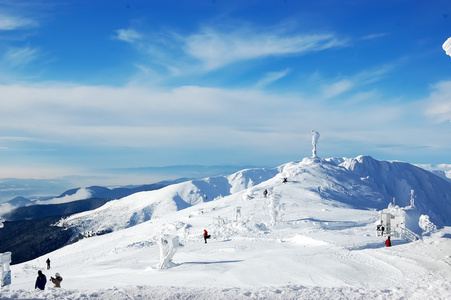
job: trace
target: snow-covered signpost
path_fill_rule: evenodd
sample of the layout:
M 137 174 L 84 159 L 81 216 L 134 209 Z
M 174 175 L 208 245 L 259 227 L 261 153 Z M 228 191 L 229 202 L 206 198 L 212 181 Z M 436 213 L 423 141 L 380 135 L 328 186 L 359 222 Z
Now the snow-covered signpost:
M 316 149 L 317 143 L 319 139 L 320 135 L 316 130 L 312 130 L 312 143 L 313 147 L 312 154 L 312 158 L 316 158 L 317 157 L 317 153 Z
M 5 253 L 0 253 L 0 261 L 1 267 L 0 265 L 1 274 L 0 272 L 1 278 L 1 282 L 0 287 L 6 286 L 11 284 L 11 272 L 10 268 L 11 258 L 11 252 L 7 252 Z M 0 217 L 0 228 L 4 227 L 3 226 L 4 219 Z

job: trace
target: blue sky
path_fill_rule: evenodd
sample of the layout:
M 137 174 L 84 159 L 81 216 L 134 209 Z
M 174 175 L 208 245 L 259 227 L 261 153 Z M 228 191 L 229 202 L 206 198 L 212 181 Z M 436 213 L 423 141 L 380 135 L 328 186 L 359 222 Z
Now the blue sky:
M 93 174 L 106 169 L 196 164 L 274 166 L 311 156 L 311 130 L 316 129 L 321 135 L 318 146 L 318 157 L 353 157 L 363 154 L 382 160 L 395 160 L 426 164 L 451 163 L 451 57 L 447 56 L 441 46 L 451 34 L 451 6 L 448 1 L 357 1 L 236 1 L 232 0 L 198 1 L 171 0 L 151 1 L 0 1 L 0 177 L 39 178 Z

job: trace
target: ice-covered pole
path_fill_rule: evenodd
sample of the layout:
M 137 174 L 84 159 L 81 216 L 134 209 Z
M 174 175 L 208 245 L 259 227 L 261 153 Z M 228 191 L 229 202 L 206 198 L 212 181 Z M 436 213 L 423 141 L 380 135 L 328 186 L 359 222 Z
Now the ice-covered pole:
M 317 153 L 316 149 L 317 143 L 319 139 L 320 135 L 316 130 L 312 130 L 312 143 L 313 147 L 312 152 L 312 158 L 316 158 L 317 157 Z

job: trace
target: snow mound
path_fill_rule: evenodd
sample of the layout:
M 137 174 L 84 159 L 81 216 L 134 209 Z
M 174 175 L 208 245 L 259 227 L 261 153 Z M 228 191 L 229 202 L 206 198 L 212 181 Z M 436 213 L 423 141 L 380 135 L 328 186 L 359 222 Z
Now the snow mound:
M 307 236 L 301 235 L 297 235 L 292 238 L 286 240 L 289 241 L 289 242 L 306 246 L 323 246 L 329 244 L 326 242 L 321 240 L 317 240 Z

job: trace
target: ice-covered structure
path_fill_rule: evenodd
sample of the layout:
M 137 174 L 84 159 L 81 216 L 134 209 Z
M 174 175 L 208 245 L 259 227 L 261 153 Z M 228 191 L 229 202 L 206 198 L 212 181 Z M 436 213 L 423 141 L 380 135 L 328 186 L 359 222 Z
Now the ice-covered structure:
M 316 149 L 317 145 L 320 135 L 316 130 L 312 130 L 312 147 L 313 145 L 312 154 L 312 158 L 316 158 L 317 157 L 317 153 Z
M 442 47 L 444 51 L 445 51 L 447 55 L 451 56 L 451 37 L 449 38 L 443 43 Z
M 7 253 L 2 253 L 0 254 L 1 272 L 1 287 L 3 287 L 11 284 L 11 272 L 10 268 L 11 258 L 11 252 L 5 252 Z
M 8 252 L 4 253 L 0 253 L 0 262 L 1 266 L 0 273 L 0 278 L 1 282 L 0 286 L 2 287 L 11 284 L 11 272 L 10 268 L 11 258 L 11 252 Z M 1 229 L 4 225 L 3 226 L 4 219 L 0 217 L 0 227 Z
M 418 223 L 418 219 L 417 214 L 414 203 L 414 192 L 415 191 L 411 190 L 411 194 L 410 205 L 405 207 L 400 207 L 395 204 L 395 198 L 393 199 L 393 203 L 389 204 L 388 208 L 381 211 L 380 220 L 380 224 L 378 227 L 378 231 L 383 228 L 381 235 L 391 236 L 397 238 L 402 238 L 407 240 L 414 241 L 420 239 L 420 236 L 411 230 L 407 224 L 412 224 L 412 222 Z M 411 219 L 416 219 L 415 221 Z
M 177 236 L 163 235 L 160 239 L 160 263 L 158 267 L 160 269 L 166 269 L 170 268 L 174 266 L 172 259 L 176 252 L 179 246 L 179 236 Z

